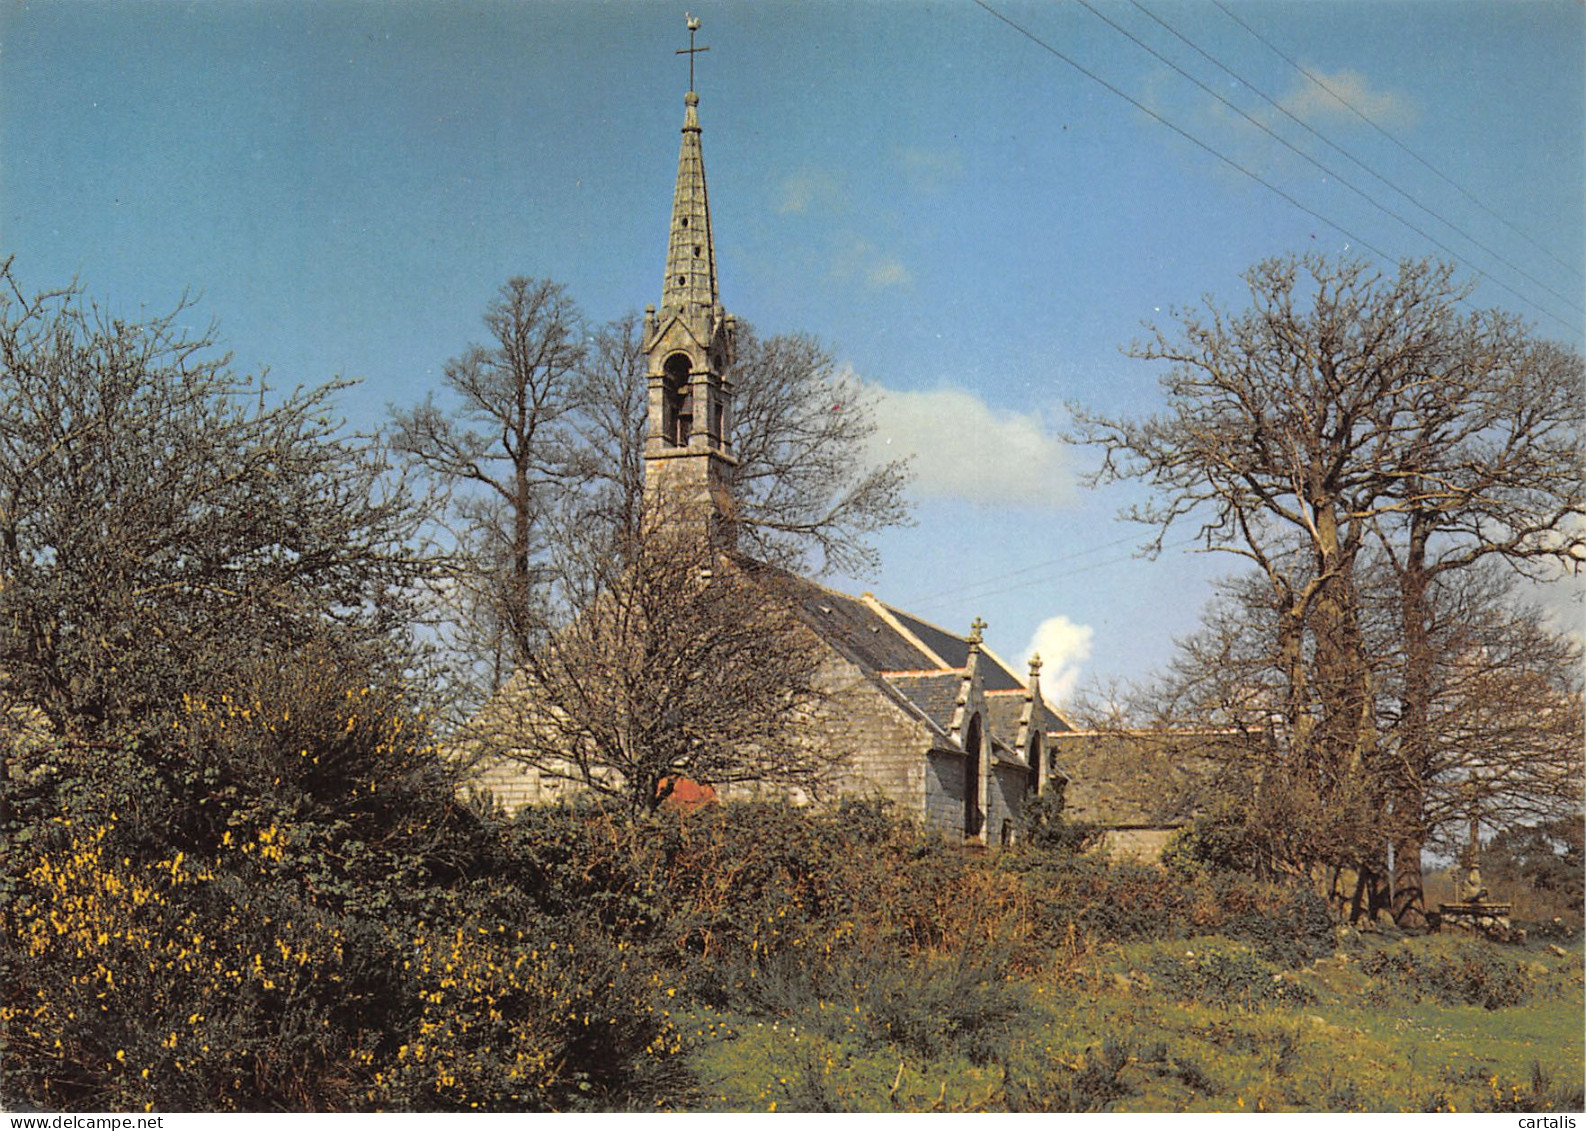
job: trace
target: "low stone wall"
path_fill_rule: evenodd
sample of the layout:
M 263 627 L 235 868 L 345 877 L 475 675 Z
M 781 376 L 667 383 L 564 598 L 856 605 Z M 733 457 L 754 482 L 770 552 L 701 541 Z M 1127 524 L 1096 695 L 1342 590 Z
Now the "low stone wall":
M 1102 848 L 1115 858 L 1150 863 L 1159 861 L 1163 850 L 1178 828 L 1129 828 L 1107 830 L 1102 842 Z

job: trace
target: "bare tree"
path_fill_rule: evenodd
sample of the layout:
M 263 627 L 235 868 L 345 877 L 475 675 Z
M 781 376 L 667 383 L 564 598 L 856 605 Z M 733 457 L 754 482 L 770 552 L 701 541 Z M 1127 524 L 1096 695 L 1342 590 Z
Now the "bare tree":
M 331 408 L 337 385 L 277 394 L 261 378 L 234 375 L 209 334 L 188 333 L 189 307 L 136 323 L 111 317 L 72 288 L 29 297 L 16 284 L 9 261 L 0 266 L 0 697 L 44 715 L 57 732 L 89 734 L 111 728 L 157 726 L 189 691 L 214 687 L 312 643 L 324 647 L 396 642 L 410 622 L 415 585 L 431 570 L 416 538 L 417 511 L 375 446 L 342 430 Z
M 1494 566 L 1445 576 L 1430 596 L 1429 645 L 1437 660 L 1428 676 L 1428 710 L 1408 713 L 1403 688 L 1409 672 L 1393 572 L 1376 559 L 1362 564 L 1361 621 L 1376 694 L 1375 727 L 1381 738 L 1370 768 L 1375 778 L 1413 785 L 1421 799 L 1411 832 L 1447 853 L 1463 846 L 1473 784 L 1485 821 L 1497 827 L 1543 823 L 1580 812 L 1583 750 L 1580 648 L 1549 629 L 1542 614 L 1518 600 L 1514 578 Z M 1170 670 L 1131 703 L 1127 721 L 1191 739 L 1184 752 L 1215 765 L 1205 789 L 1237 816 L 1256 865 L 1269 872 L 1311 876 L 1360 912 L 1368 908 L 1369 890 L 1339 890 L 1341 874 L 1354 871 L 1363 847 L 1404 840 L 1406 814 L 1391 805 L 1391 793 L 1346 799 L 1326 790 L 1282 709 L 1289 691 L 1280 642 L 1281 609 L 1260 574 L 1226 580 L 1197 632 L 1182 640 Z M 1193 742 L 1201 733 L 1216 735 L 1214 742 Z M 1395 904 L 1406 896 L 1395 886 Z
M 875 431 L 874 398 L 853 376 L 837 370 L 829 353 L 814 339 L 801 334 L 761 338 L 740 322 L 734 378 L 736 395 L 732 447 L 739 462 L 733 482 L 742 539 L 756 556 L 781 567 L 858 572 L 876 569 L 878 558 L 866 539 L 877 531 L 908 522 L 907 461 L 874 462 L 867 447 Z
M 1098 480 L 1140 479 L 1156 490 L 1156 501 L 1128 515 L 1157 527 L 1154 548 L 1173 524 L 1196 519 L 1202 545 L 1250 559 L 1266 580 L 1277 615 L 1275 649 L 1284 678 L 1284 720 L 1328 796 L 1377 808 L 1393 821 L 1403 922 L 1418 918 L 1423 798 L 1416 783 L 1430 756 L 1430 587 L 1434 577 L 1493 557 L 1535 569 L 1582 562 L 1582 366 L 1579 354 L 1532 338 L 1514 319 L 1491 313 L 1460 314 L 1466 292 L 1444 266 L 1407 262 L 1389 279 L 1363 264 L 1310 257 L 1262 262 L 1247 275 L 1252 305 L 1242 313 L 1184 311 L 1175 335 L 1158 330 L 1133 356 L 1168 362 L 1166 412 L 1141 420 L 1114 420 L 1078 410 L 1080 437 L 1105 449 Z M 1399 594 L 1395 636 L 1404 657 L 1398 689 L 1403 701 L 1393 757 L 1385 757 L 1375 678 L 1380 666 L 1366 637 L 1359 565 L 1370 545 L 1396 570 Z
M 1415 789 L 1419 806 L 1409 813 L 1396 808 L 1389 817 L 1396 831 L 1403 826 L 1447 852 L 1462 845 L 1472 800 L 1489 828 L 1543 824 L 1581 814 L 1586 735 L 1583 731 L 1582 654 L 1579 643 L 1550 629 L 1544 614 L 1518 599 L 1513 576 L 1490 562 L 1487 567 L 1442 574 L 1428 595 L 1425 645 L 1432 660 L 1424 676 L 1408 647 L 1394 657 L 1394 685 L 1425 677 L 1425 709 L 1396 685 L 1385 699 L 1386 728 L 1394 739 L 1395 777 Z
M 444 495 L 441 508 L 468 561 L 447 592 L 464 627 L 459 649 L 485 672 L 476 700 L 494 689 L 581 608 L 553 547 L 574 544 L 618 558 L 639 537 L 644 501 L 645 372 L 637 319 L 630 315 L 589 333 L 562 287 L 540 280 L 512 279 L 486 313 L 494 345 L 472 348 L 446 367 L 446 384 L 459 399 L 456 409 L 444 410 L 431 399 L 413 410 L 394 410 L 394 445 L 428 474 Z M 867 449 L 874 426 L 871 398 L 857 381 L 837 371 L 825 351 L 809 337 L 760 338 L 739 326 L 731 446 L 738 460 L 734 483 L 737 523 L 744 550 L 781 566 L 862 569 L 876 563 L 868 538 L 878 530 L 907 520 L 905 463 L 875 463 Z
M 1397 767 L 1391 800 L 1395 829 L 1394 916 L 1403 927 L 1422 924 L 1422 848 L 1439 822 L 1425 784 L 1439 779 L 1437 671 L 1448 652 L 1437 608 L 1438 598 L 1473 584 L 1468 575 L 1497 560 L 1527 575 L 1545 577 L 1586 562 L 1586 525 L 1580 523 L 1586 492 L 1582 444 L 1586 399 L 1581 357 L 1554 344 L 1534 341 L 1516 319 L 1484 311 L 1458 319 L 1444 311 L 1435 341 L 1425 348 L 1423 387 L 1409 410 L 1395 417 L 1390 405 L 1380 406 L 1381 429 L 1394 434 L 1391 485 L 1373 520 L 1375 538 L 1394 579 L 1403 649 Z M 1521 686 L 1511 683 L 1497 701 L 1509 703 Z M 1544 636 L 1534 627 L 1522 635 Z
M 585 537 L 612 537 L 620 545 L 640 537 L 645 477 L 643 438 L 648 403 L 645 360 L 638 343 L 642 325 L 636 316 L 629 315 L 602 326 L 591 338 L 591 346 L 573 395 L 579 407 L 570 425 L 570 441 L 564 454 L 560 516 L 562 541 L 570 541 Z
M 824 347 L 805 334 L 760 338 L 748 325 L 738 322 L 733 370 L 734 402 L 729 446 L 737 462 L 732 478 L 735 523 L 743 550 L 780 568 L 861 571 L 874 568 L 878 559 L 867 539 L 877 531 L 908 522 L 907 461 L 874 462 L 868 444 L 875 430 L 874 397 L 852 376 L 839 372 Z M 580 417 L 569 473 L 585 490 L 572 501 L 581 527 L 590 520 L 631 524 L 644 488 L 642 452 L 646 409 L 643 362 L 635 318 L 611 323 L 600 335 L 582 386 Z
M 489 346 L 473 345 L 445 366 L 444 382 L 459 401 L 454 410 L 443 411 L 431 397 L 413 410 L 394 410 L 393 446 L 429 475 L 449 500 L 452 531 L 468 564 L 456 577 L 458 603 L 465 607 L 464 625 L 492 668 L 494 684 L 530 653 L 542 637 L 542 569 L 544 515 L 554 507 L 566 456 L 565 418 L 578 407 L 578 379 L 587 353 L 581 312 L 559 283 L 515 276 L 504 284 L 483 317 L 492 339 Z
M 1251 862 L 1262 874 L 1310 877 L 1341 901 L 1369 901 L 1368 886 L 1343 891 L 1338 884 L 1345 872 L 1362 877 L 1361 863 L 1382 843 L 1378 809 L 1370 793 L 1359 788 L 1365 774 L 1348 784 L 1331 777 L 1332 764 L 1315 750 L 1323 704 L 1310 679 L 1295 686 L 1293 652 L 1297 649 L 1303 670 L 1316 654 L 1314 625 L 1310 620 L 1294 621 L 1291 608 L 1265 575 L 1256 572 L 1224 580 L 1198 631 L 1179 641 L 1177 653 L 1167 672 L 1134 695 L 1122 712 L 1126 725 L 1193 739 L 1192 754 L 1208 773 L 1199 790 L 1202 809 L 1238 819 Z M 1369 636 L 1377 621 L 1365 609 L 1361 625 Z
M 493 700 L 467 736 L 479 756 L 511 760 L 615 802 L 632 815 L 648 813 L 664 802 L 682 778 L 720 788 L 747 782 L 817 792 L 830 764 L 804 731 L 821 701 L 814 676 L 821 656 L 811 635 L 794 617 L 790 603 L 651 509 L 641 518 L 639 534 L 612 553 L 609 543 L 562 566 L 578 613 L 526 660 L 516 675 Z

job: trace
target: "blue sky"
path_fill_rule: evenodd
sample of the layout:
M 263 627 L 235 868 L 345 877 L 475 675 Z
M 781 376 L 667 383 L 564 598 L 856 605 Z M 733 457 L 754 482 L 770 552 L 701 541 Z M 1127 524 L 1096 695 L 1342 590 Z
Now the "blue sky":
M 879 393 L 886 451 L 918 450 L 917 526 L 884 536 L 880 577 L 842 580 L 961 631 L 980 614 L 994 649 L 1018 661 L 1044 622 L 1049 684 L 1140 676 L 1163 663 L 1231 562 L 1171 550 L 1154 562 L 1130 556 L 1143 533 L 1114 518 L 1128 491 L 1088 492 L 1074 482 L 1094 457 L 1057 444 L 1065 402 L 1140 412 L 1155 406 L 1158 372 L 1119 353 L 1147 321 L 1208 296 L 1239 306 L 1242 270 L 1263 257 L 1294 251 L 1453 258 L 1478 281 L 1475 302 L 1524 314 L 1542 335 L 1581 346 L 1586 150 L 1586 8 L 1574 1 L 1489 3 L 1464 0 L 1109 2 L 987 0 L 1072 65 L 970 0 L 690 2 L 703 23 L 697 82 L 724 303 L 764 332 L 811 332 Z M 658 302 L 687 70 L 682 7 L 662 3 L 277 1 L 7 3 L 0 10 L 0 246 L 29 288 L 78 280 L 116 313 L 167 310 L 189 289 L 245 370 L 268 366 L 279 383 L 360 378 L 342 404 L 351 422 L 369 426 L 436 387 L 443 363 L 481 335 L 480 314 L 500 283 L 515 273 L 556 278 L 599 320 Z M 1138 44 L 1144 43 L 1328 168 L 1321 170 Z M 1259 89 L 1362 163 L 1337 154 L 1262 101 Z M 1363 110 L 1375 126 L 1341 105 L 1294 63 Z

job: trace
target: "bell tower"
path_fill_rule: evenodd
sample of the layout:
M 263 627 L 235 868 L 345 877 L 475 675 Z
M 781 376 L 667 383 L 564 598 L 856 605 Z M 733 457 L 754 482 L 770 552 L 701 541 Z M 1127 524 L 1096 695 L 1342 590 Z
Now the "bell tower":
M 660 311 L 647 306 L 643 332 L 648 392 L 647 429 L 644 448 L 646 493 L 651 502 L 673 507 L 684 522 L 702 522 L 712 537 L 730 545 L 732 538 L 731 473 L 736 464 L 729 447 L 734 321 L 720 302 L 698 114 L 699 97 L 693 88 L 694 55 L 709 48 L 693 46 L 700 20 L 688 17 L 691 48 L 678 51 L 690 57 L 690 88 L 684 97 L 685 110 Z

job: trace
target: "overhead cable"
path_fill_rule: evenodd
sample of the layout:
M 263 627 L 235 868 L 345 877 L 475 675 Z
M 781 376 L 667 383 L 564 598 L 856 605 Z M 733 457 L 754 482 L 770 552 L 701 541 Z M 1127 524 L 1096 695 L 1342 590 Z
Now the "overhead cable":
M 1056 57 L 1206 153 L 1264 187 L 1296 208 L 1344 236 L 1347 240 L 1364 248 L 1385 262 L 1394 263 L 1399 261 L 1399 257 L 1391 255 L 1343 225 L 1305 204 L 1272 182 L 1150 108 L 1118 87 L 1087 68 L 1025 27 L 991 6 L 986 0 L 974 0 L 975 4 L 1050 54 Z M 1528 298 L 1504 282 L 1473 266 L 1472 270 L 1534 308 L 1541 311 L 1580 334 L 1586 331 L 1569 319 Z M 1429 239 L 1434 239 L 1401 218 L 1402 223 Z M 1432 240 L 1453 255 L 1452 251 L 1438 241 Z M 1088 10 L 1095 10 L 1085 3 Z M 1307 156 L 1296 149 L 1301 156 Z
M 1378 123 L 1321 79 L 1281 50 L 1231 11 L 1219 0 L 1211 0 L 1227 16 L 1291 66 L 1386 138 L 1468 199 L 1556 263 L 1578 277 L 1582 277 L 1581 265 L 1567 263 L 1513 224 L 1501 214 L 1486 204 Z
M 1249 79 L 1208 52 L 1137 0 L 1131 0 L 1133 6 L 1187 46 L 1261 98 L 1275 110 L 1312 136 L 1397 193 L 1412 205 L 1445 226 L 1476 247 L 1561 301 L 1572 306 L 1572 300 L 1554 289 L 1429 206 L 1300 118 Z M 1331 174 L 1342 183 L 1349 184 L 1336 174 Z

